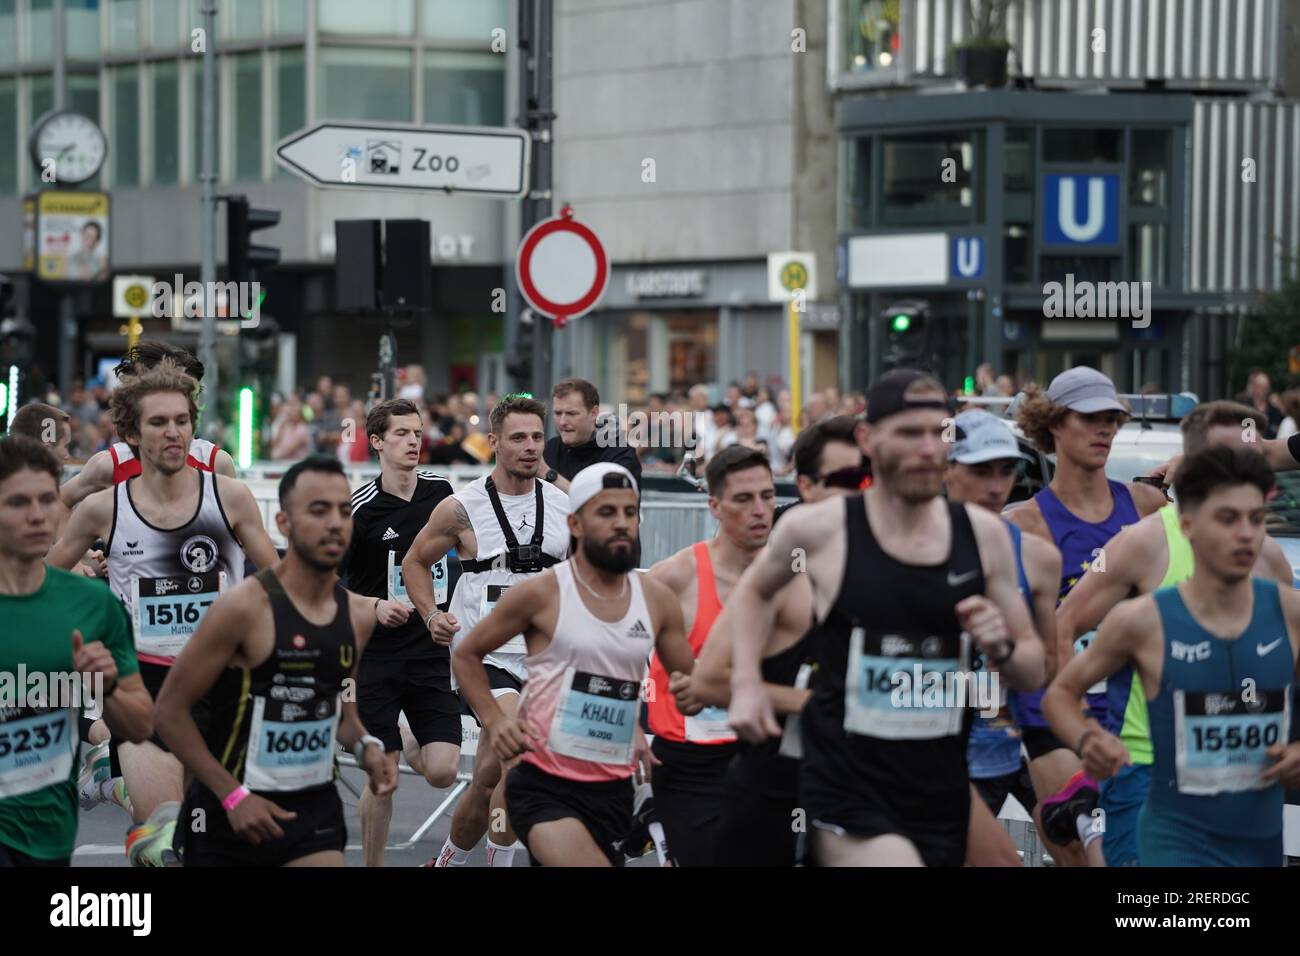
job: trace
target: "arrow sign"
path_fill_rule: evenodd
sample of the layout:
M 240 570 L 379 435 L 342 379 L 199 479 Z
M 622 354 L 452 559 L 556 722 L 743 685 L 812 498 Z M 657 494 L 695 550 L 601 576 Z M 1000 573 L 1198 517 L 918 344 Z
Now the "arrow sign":
M 419 190 L 441 190 L 507 197 L 521 197 L 528 192 L 530 137 L 526 131 L 513 128 L 456 126 L 441 127 L 394 124 L 381 126 L 328 122 L 291 134 L 276 145 L 277 162 L 297 176 L 320 187 Z

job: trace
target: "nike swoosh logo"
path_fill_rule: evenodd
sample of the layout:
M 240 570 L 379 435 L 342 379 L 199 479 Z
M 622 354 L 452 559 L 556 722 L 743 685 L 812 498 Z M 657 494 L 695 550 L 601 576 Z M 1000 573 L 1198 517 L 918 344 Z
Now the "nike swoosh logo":
M 1267 655 L 1273 650 L 1282 642 L 1283 638 L 1279 638 L 1268 644 L 1257 645 L 1256 649 L 1258 656 L 1262 657 Z
M 955 575 L 950 571 L 947 576 L 947 582 L 949 586 L 957 586 L 977 576 L 979 572 L 978 570 L 972 570 L 959 575 Z

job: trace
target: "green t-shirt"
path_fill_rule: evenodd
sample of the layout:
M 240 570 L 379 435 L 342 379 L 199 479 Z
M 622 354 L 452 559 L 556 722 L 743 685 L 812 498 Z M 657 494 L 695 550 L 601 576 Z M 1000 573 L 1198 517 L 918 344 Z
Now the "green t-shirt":
M 16 707 L 20 674 L 28 694 L 33 692 L 32 674 L 71 674 L 73 658 L 72 631 L 79 628 L 86 644 L 101 641 L 114 657 L 120 678 L 139 673 L 129 619 L 125 608 L 104 583 L 47 566 L 43 585 L 33 594 L 18 596 L 0 594 L 0 782 L 8 772 L 10 780 L 36 764 L 37 746 L 44 756 L 67 753 L 50 740 L 62 739 L 65 728 L 49 723 L 59 716 L 54 712 L 37 716 Z M 73 713 L 66 729 L 74 749 L 68 778 L 18 796 L 0 797 L 0 843 L 34 858 L 50 860 L 70 857 L 74 847 L 78 820 L 77 778 L 79 769 L 75 747 L 76 717 Z

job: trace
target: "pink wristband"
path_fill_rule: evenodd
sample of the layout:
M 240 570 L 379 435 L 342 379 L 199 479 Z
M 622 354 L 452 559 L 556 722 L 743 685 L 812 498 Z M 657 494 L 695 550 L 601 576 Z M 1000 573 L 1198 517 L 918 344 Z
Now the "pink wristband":
M 244 799 L 250 795 L 250 792 L 246 786 L 240 785 L 225 798 L 221 802 L 223 810 L 229 812 L 236 808 Z

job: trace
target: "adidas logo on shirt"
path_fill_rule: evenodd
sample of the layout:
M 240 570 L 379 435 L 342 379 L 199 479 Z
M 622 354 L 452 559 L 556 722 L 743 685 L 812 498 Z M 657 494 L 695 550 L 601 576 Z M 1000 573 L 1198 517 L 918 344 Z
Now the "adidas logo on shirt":
M 382 541 L 388 541 L 396 539 L 401 536 L 390 527 L 388 527 L 383 536 Z
M 629 629 L 628 636 L 632 638 L 638 638 L 649 639 L 651 634 L 639 618 Z

